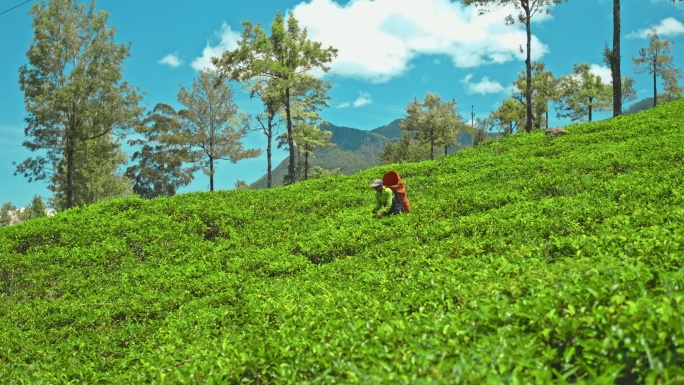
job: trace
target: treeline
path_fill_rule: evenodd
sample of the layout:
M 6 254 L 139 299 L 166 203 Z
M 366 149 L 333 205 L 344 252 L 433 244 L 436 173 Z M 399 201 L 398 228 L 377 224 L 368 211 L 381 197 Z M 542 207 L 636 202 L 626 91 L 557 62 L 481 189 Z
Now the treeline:
M 176 98 L 182 107 L 177 110 L 168 104 L 158 103 L 148 112 L 139 106 L 142 99 L 140 91 L 122 79 L 123 61 L 130 56 L 129 45 L 114 43 L 115 30 L 107 25 L 108 13 L 95 10 L 95 2 L 88 7 L 73 0 L 57 0 L 34 5 L 30 13 L 34 21 L 34 38 L 27 53 L 28 63 L 20 68 L 19 85 L 25 96 L 27 114 L 24 146 L 38 154 L 17 164 L 16 174 L 24 175 L 31 181 L 44 180 L 53 194 L 48 203 L 58 211 L 107 199 L 135 194 L 145 198 L 174 195 L 178 189 L 191 183 L 196 172 L 200 170 L 209 177 L 209 190 L 214 191 L 214 178 L 218 162 L 227 160 L 233 163 L 261 155 L 261 149 L 244 148 L 242 140 L 251 129 L 266 134 L 268 144 L 266 152 L 270 177 L 272 146 L 277 145 L 289 149 L 290 165 L 286 183 L 293 183 L 323 171 L 310 169 L 308 159 L 314 147 L 330 145 L 330 132 L 321 130 L 320 109 L 327 106 L 329 83 L 315 78 L 309 73 L 315 69 L 329 71 L 328 63 L 336 56 L 336 50 L 311 41 L 292 14 L 286 19 L 278 12 L 272 24 L 270 37 L 259 24 L 243 23 L 244 29 L 238 48 L 214 59 L 214 68 L 201 71 L 189 89 L 181 86 Z M 247 116 L 236 104 L 231 82 L 239 82 L 251 97 L 258 97 L 263 103 L 264 110 L 255 117 Z M 122 150 L 123 142 L 133 147 L 132 166 L 125 168 L 129 158 Z M 285 133 L 277 135 L 281 123 L 288 129 Z M 235 188 L 245 188 L 246 183 L 239 181 Z

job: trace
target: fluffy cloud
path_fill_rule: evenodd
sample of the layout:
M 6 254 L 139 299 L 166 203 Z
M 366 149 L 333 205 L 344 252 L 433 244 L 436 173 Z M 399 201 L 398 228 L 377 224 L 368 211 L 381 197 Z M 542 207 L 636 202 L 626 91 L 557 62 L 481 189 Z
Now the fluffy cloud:
M 639 30 L 631 33 L 626 36 L 628 38 L 640 38 L 647 39 L 650 32 L 651 34 L 651 28 L 655 28 L 657 33 L 660 37 L 673 36 L 671 37 L 677 36 L 684 33 L 684 24 L 672 17 L 664 19 L 658 25 L 648 28 Z
M 600 77 L 603 84 L 610 85 L 612 81 L 612 74 L 610 68 L 596 64 L 591 64 L 590 67 L 589 72 Z
M 472 82 L 473 75 L 468 73 L 461 82 L 464 86 L 465 90 L 467 94 L 482 94 L 482 95 L 494 93 L 500 93 L 507 92 L 510 90 L 503 86 L 498 82 L 490 80 L 487 76 L 484 77 L 477 83 Z
M 331 0 L 312 0 L 297 5 L 292 11 L 302 27 L 308 28 L 310 39 L 322 42 L 324 46 L 332 46 L 338 49 L 338 55 L 332 64 L 331 73 L 378 83 L 385 82 L 406 72 L 410 67 L 411 60 L 419 55 L 441 54 L 449 56 L 456 67 L 467 68 L 493 63 L 501 63 L 513 60 L 521 60 L 520 46 L 525 44 L 525 31 L 519 25 L 505 26 L 504 17 L 518 12 L 509 7 L 480 15 L 475 7 L 467 7 L 460 3 L 447 0 L 354 0 L 345 5 L 341 5 Z M 539 60 L 549 48 L 533 36 L 532 60 Z M 540 12 L 533 21 L 540 22 L 551 17 Z
M 224 51 L 233 50 L 238 47 L 238 42 L 241 37 L 239 32 L 234 32 L 228 24 L 224 23 L 216 34 L 220 42 L 215 46 L 211 46 L 208 42 L 206 47 L 202 50 L 202 55 L 194 60 L 191 65 L 195 70 L 200 71 L 204 69 L 213 69 L 214 67 L 211 63 L 212 57 L 219 57 Z
M 179 56 L 177 52 L 174 53 L 170 54 L 169 54 L 163 57 L 158 63 L 168 65 L 174 68 L 176 68 L 183 64 L 182 60 Z

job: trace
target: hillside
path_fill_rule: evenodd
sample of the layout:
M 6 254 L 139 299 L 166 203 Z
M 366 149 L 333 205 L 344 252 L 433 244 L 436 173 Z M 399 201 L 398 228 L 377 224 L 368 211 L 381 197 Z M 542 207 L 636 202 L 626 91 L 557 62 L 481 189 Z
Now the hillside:
M 539 132 L 506 136 L 434 161 L 377 167 L 348 176 L 308 181 L 274 189 L 193 193 L 148 201 L 132 198 L 99 203 L 0 230 L 0 377 L 6 383 L 163 383 L 334 384 L 678 384 L 684 379 L 684 177 L 684 101 L 676 101 L 629 116 L 566 127 L 570 134 L 552 139 Z M 413 212 L 379 220 L 371 216 L 373 197 L 369 182 L 392 168 L 403 176 Z

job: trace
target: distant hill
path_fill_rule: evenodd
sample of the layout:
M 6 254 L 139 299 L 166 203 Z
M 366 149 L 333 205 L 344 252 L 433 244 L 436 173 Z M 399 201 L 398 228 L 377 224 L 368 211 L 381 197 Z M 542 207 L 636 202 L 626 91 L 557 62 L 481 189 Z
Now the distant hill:
M 380 164 L 379 153 L 391 139 L 373 131 L 366 131 L 354 128 L 337 126 L 332 124 L 322 125 L 322 130 L 327 130 L 332 132 L 331 142 L 336 146 L 324 148 L 318 148 L 314 150 L 314 155 L 309 158 L 310 167 L 318 166 L 327 170 L 339 169 L 344 174 L 352 174 Z M 286 158 L 273 169 L 273 187 L 281 186 L 284 177 L 287 173 L 288 159 Z M 261 189 L 267 187 L 267 176 L 266 174 L 250 185 L 252 189 Z
M 372 132 L 381 135 L 392 140 L 397 140 L 401 137 L 402 131 L 400 125 L 401 119 L 397 119 L 384 126 L 379 127 L 370 131 Z
M 401 119 L 396 119 L 388 124 L 368 131 L 349 127 L 337 126 L 333 124 L 326 124 L 322 126 L 322 130 L 328 130 L 332 132 L 331 142 L 336 146 L 315 149 L 313 156 L 308 159 L 311 168 L 318 166 L 327 170 L 341 169 L 340 172 L 346 175 L 355 173 L 376 166 L 380 164 L 380 153 L 388 142 L 398 140 L 401 136 L 402 131 L 400 125 Z M 282 186 L 284 177 L 287 173 L 288 159 L 286 158 L 273 169 L 272 187 Z M 459 137 L 459 146 L 450 148 L 447 153 L 452 154 L 461 149 L 472 146 L 474 137 L 468 133 L 461 133 Z M 267 175 L 265 174 L 249 186 L 253 189 L 262 189 L 267 188 Z M 443 153 L 443 149 L 435 153 Z

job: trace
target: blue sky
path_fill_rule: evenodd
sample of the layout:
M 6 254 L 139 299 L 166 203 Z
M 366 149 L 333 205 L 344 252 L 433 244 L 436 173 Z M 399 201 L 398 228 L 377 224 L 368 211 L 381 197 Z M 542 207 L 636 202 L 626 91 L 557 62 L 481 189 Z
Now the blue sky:
M 160 0 L 99 0 L 96 7 L 110 14 L 109 25 L 117 28 L 116 43 L 131 43 L 131 57 L 126 60 L 124 78 L 144 94 L 143 104 L 149 109 L 159 102 L 179 107 L 176 96 L 180 86 L 190 87 L 199 70 L 207 66 L 211 57 L 236 47 L 243 19 L 268 27 L 277 11 L 294 13 L 302 26 L 307 28 L 310 38 L 338 48 L 339 53 L 326 77 L 332 82 L 330 107 L 322 112 L 322 119 L 337 125 L 369 130 L 386 124 L 403 115 L 405 106 L 415 97 L 422 99 L 426 92 L 436 92 L 444 99 L 455 98 L 464 118 L 470 120 L 472 108 L 476 118 L 484 118 L 510 95 L 511 84 L 525 64 L 518 47 L 524 43 L 524 29 L 521 25 L 505 26 L 504 19 L 512 10 L 503 9 L 482 16 L 459 1 L 439 0 L 248 0 L 202 0 L 198 1 Z M 27 205 L 34 195 L 51 196 L 44 181 L 29 183 L 23 176 L 14 176 L 13 161 L 20 162 L 32 154 L 22 146 L 25 112 L 23 97 L 18 85 L 18 68 L 27 62 L 25 54 L 32 40 L 32 21 L 27 11 L 38 1 L 0 0 L 0 51 L 0 199 L 0 203 L 10 202 L 19 207 Z M 533 23 L 533 60 L 543 61 L 556 77 L 569 74 L 574 64 L 586 62 L 608 81 L 610 73 L 603 63 L 603 46 L 612 44 L 612 0 L 572 0 L 552 8 L 549 15 L 538 15 Z M 681 43 L 684 32 L 684 6 L 665 0 L 622 0 L 622 74 L 635 78 L 638 100 L 652 95 L 652 78 L 646 74 L 636 74 L 631 58 L 648 45 L 646 34 L 650 28 L 657 28 L 661 37 L 672 40 L 675 65 L 681 68 L 684 63 L 684 48 Z M 238 179 L 251 183 L 266 172 L 266 158 L 262 156 L 234 164 L 220 161 L 215 179 L 216 189 L 232 189 Z M 260 104 L 251 100 L 236 86 L 236 101 L 243 111 L 253 114 L 259 112 Z M 198 172 L 193 183 L 181 192 L 208 190 L 209 178 Z M 253 132 L 244 141 L 248 147 L 265 148 L 265 136 Z M 563 126 L 569 122 L 556 119 L 552 108 L 550 125 Z M 285 153 L 281 151 L 274 155 L 274 165 L 284 159 Z M 610 117 L 604 112 L 598 119 Z

